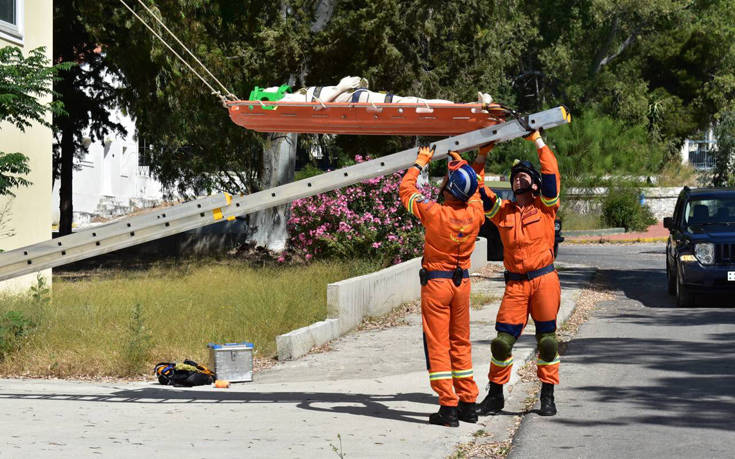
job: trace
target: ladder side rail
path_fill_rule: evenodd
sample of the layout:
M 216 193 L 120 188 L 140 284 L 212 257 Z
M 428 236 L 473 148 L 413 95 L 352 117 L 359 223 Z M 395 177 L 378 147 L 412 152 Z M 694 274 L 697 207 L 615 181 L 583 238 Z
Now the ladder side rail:
M 56 252 L 26 260 L 22 260 L 9 264 L 0 267 L 0 281 L 81 260 L 139 244 L 159 239 L 193 229 L 200 228 L 218 222 L 225 221 L 220 212 L 219 217 L 213 217 L 212 213 L 205 213 L 204 217 L 199 214 L 187 216 L 172 222 L 167 226 L 163 223 L 148 226 L 133 232 L 113 236 L 94 241 L 89 241 L 85 244 L 65 250 L 61 253 Z
M 59 254 L 79 246 L 136 231 L 151 225 L 161 224 L 166 225 L 183 217 L 207 212 L 226 207 L 229 202 L 229 196 L 223 193 L 163 209 L 147 214 L 124 218 L 102 225 L 80 231 L 67 235 L 5 252 L 0 255 L 0 267 L 55 253 Z

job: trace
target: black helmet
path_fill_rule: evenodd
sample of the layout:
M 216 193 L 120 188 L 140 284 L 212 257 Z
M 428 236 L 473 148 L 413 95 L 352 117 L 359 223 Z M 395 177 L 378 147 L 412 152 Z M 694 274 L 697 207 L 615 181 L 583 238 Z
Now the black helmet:
M 533 164 L 526 160 L 520 161 L 517 159 L 511 169 L 510 179 L 511 187 L 515 177 L 518 173 L 525 172 L 530 176 L 532 184 L 537 184 L 537 189 L 535 193 L 538 194 L 540 190 L 541 186 L 541 175 L 536 169 Z M 518 190 L 523 193 L 529 190 Z

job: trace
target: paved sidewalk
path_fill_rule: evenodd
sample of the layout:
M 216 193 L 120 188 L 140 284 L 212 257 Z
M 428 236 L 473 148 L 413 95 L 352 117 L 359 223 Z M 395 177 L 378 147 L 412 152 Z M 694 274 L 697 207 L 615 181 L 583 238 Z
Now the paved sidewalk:
M 356 332 L 332 342 L 332 350 L 283 363 L 256 375 L 254 383 L 235 384 L 229 389 L 164 387 L 153 383 L 94 383 L 48 380 L 0 380 L 0 399 L 4 408 L 0 417 L 0 431 L 4 432 L 0 456 L 28 455 L 51 457 L 89 456 L 93 454 L 122 457 L 155 453 L 157 457 L 195 456 L 200 457 L 337 457 L 340 447 L 346 457 L 447 457 L 459 442 L 467 441 L 483 426 L 463 423 L 456 430 L 427 424 L 428 416 L 437 409 L 437 400 L 429 386 L 424 357 L 419 313 L 407 317 L 409 324 L 381 330 Z M 479 310 L 472 310 L 471 323 L 475 376 L 483 397 L 490 356 L 489 339 L 494 336 L 494 321 L 503 289 L 502 274 L 496 271 L 490 278 L 473 277 L 473 292 L 484 292 L 499 298 Z M 560 323 L 571 313 L 577 297 L 595 272 L 589 267 L 561 266 L 560 271 L 563 287 Z M 514 350 L 515 371 L 534 353 L 533 327 L 531 323 Z M 511 383 L 519 378 L 514 370 Z
M 646 231 L 640 232 L 633 232 L 604 235 L 565 237 L 565 243 L 578 243 L 601 242 L 650 242 L 665 241 L 669 234 L 669 231 L 663 227 L 663 222 L 659 222 L 648 227 Z

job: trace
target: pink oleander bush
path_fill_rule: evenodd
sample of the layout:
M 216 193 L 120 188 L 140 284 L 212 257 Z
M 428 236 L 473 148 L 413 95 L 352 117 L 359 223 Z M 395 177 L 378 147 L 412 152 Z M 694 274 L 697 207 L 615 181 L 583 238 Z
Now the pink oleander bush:
M 317 258 L 377 258 L 385 265 L 395 264 L 420 255 L 423 250 L 423 230 L 419 221 L 404 208 L 399 199 L 399 185 L 404 173 L 399 172 L 372 179 L 338 190 L 294 201 L 291 206 L 291 216 L 288 222 L 289 247 L 292 252 L 308 261 Z M 438 191 L 435 186 L 427 185 L 419 190 L 428 198 L 435 199 Z M 358 162 L 364 161 L 360 155 L 354 159 Z

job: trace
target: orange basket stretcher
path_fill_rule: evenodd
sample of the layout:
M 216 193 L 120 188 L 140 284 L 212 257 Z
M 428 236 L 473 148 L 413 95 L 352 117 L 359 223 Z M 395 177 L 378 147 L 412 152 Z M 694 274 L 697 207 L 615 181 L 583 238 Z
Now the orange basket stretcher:
M 308 133 L 374 135 L 441 136 L 456 135 L 494 125 L 504 121 L 511 116 L 511 111 L 497 104 L 492 104 L 483 109 L 481 104 L 475 103 L 426 104 L 378 103 L 344 103 L 257 101 L 231 101 L 226 103 L 232 121 L 245 128 L 260 132 Z

